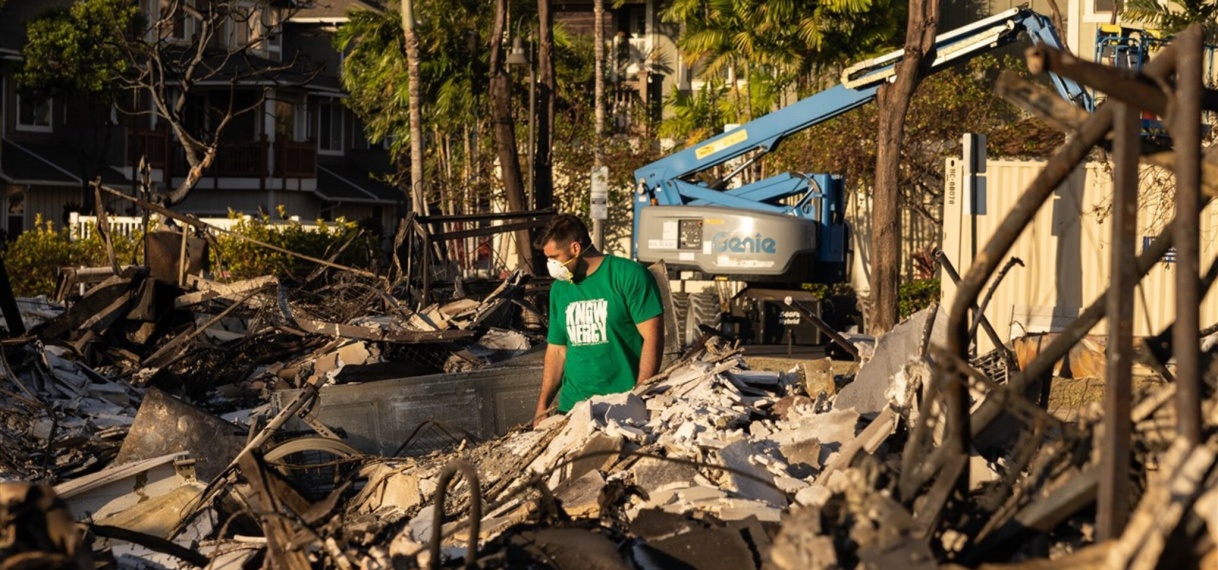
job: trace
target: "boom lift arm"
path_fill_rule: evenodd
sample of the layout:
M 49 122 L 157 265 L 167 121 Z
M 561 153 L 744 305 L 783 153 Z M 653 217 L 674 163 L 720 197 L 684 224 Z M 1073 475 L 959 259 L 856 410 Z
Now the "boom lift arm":
M 665 259 L 678 265 L 691 265 L 711 274 L 774 278 L 788 274 L 798 256 L 810 257 L 813 264 L 838 266 L 838 279 L 844 274 L 847 240 L 842 220 L 841 177 L 823 174 L 784 173 L 725 191 L 728 182 L 750 164 L 777 148 L 782 139 L 873 101 L 880 85 L 894 80 L 896 67 L 904 55 L 903 49 L 850 66 L 842 75 L 842 83 L 634 171 L 637 188 L 634 203 L 634 256 L 644 262 Z M 1021 6 L 937 36 L 931 73 L 1016 41 L 1022 31 L 1035 43 L 1061 48 L 1062 42 L 1048 17 Z M 1061 96 L 1091 112 L 1093 104 L 1090 95 L 1071 80 L 1050 74 L 1053 84 Z M 719 180 L 709 184 L 693 180 L 694 175 L 751 152 L 753 156 Z M 758 229 L 779 227 L 779 235 L 769 239 Z M 819 280 L 833 281 L 834 277 L 821 275 Z M 789 280 L 805 281 L 806 274 Z
M 652 163 L 634 172 L 640 193 L 665 193 L 662 204 L 680 204 L 708 196 L 683 179 L 755 150 L 763 154 L 773 151 L 784 138 L 873 101 L 881 83 L 895 81 L 895 68 L 905 54 L 899 50 L 854 65 L 843 72 L 841 84 L 756 119 L 737 128 Z M 1025 7 L 1018 7 L 941 35 L 935 41 L 935 59 L 930 67 L 931 73 L 944 69 L 955 63 L 1016 41 L 1020 32 L 1026 32 L 1033 42 L 1061 49 L 1063 44 L 1048 18 Z M 1091 96 L 1073 81 L 1050 73 L 1054 86 L 1062 97 L 1092 112 Z M 737 191 L 737 196 L 750 193 Z

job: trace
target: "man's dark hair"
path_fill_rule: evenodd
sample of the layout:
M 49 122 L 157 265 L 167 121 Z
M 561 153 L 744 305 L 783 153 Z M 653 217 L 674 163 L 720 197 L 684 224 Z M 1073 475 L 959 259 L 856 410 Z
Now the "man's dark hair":
M 553 241 L 561 247 L 577 241 L 585 248 L 590 244 L 591 240 L 588 229 L 581 219 L 572 214 L 558 214 L 548 221 L 532 245 L 539 250 L 543 249 L 546 243 Z

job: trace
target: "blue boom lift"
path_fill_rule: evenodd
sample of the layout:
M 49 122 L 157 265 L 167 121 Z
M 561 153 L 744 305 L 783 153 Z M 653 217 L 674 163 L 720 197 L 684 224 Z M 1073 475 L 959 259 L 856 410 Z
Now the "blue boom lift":
M 726 185 L 743 170 L 774 149 L 786 137 L 873 101 L 880 85 L 893 80 L 903 49 L 859 63 L 845 70 L 841 84 L 636 170 L 637 192 L 634 199 L 633 256 L 642 262 L 666 261 L 670 268 L 699 271 L 706 276 L 738 280 L 795 283 L 811 282 L 834 283 L 847 279 L 849 263 L 849 238 L 844 220 L 843 181 L 839 175 L 787 172 L 729 190 Z M 1047 17 L 1021 6 L 937 36 L 931 73 L 1017 40 L 1022 31 L 1035 43 L 1062 48 L 1058 33 Z M 1092 112 L 1092 97 L 1071 80 L 1050 74 L 1052 83 L 1061 96 Z M 720 179 L 710 183 L 697 181 L 694 176 L 749 153 L 753 154 Z

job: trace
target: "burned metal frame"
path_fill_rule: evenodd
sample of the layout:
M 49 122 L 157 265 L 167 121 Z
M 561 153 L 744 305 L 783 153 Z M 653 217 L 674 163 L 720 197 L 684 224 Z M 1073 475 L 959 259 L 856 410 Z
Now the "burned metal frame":
M 1218 94 L 1202 87 L 1200 29 L 1193 26 L 1137 73 L 1085 62 L 1051 48 L 1037 47 L 1028 51 L 1029 66 L 1034 72 L 1051 71 L 1108 93 L 1111 99 L 1079 125 L 1072 113 L 1055 122 L 1076 126 L 1065 145 L 1053 156 L 1017 202 L 961 280 L 949 314 L 948 352 L 966 360 L 970 343 L 968 314 L 1000 263 L 1050 195 L 1097 145 L 1113 138 L 1117 162 L 1112 283 L 1101 299 L 1095 302 L 1011 381 L 1011 392 L 1022 394 L 1106 315 L 1112 320 L 1108 364 L 1109 388 L 1105 404 L 1106 428 L 1101 453 L 1098 529 L 1101 538 L 1121 535 L 1128 513 L 1130 383 L 1133 313 L 1127 310 L 1135 286 L 1173 245 L 1177 248 L 1176 306 L 1181 308 L 1171 335 L 1177 363 L 1177 430 L 1188 447 L 1195 447 L 1201 440 L 1201 391 L 1198 308 L 1204 284 L 1199 275 L 1199 213 L 1204 204 L 1202 186 L 1209 193 L 1213 181 L 1201 179 L 1213 170 L 1201 162 L 1200 127 L 1202 110 L 1218 110 Z M 957 458 L 968 456 L 971 440 L 1006 411 L 1002 399 L 988 398 L 971 417 L 968 390 L 960 372 L 943 372 L 956 379 L 939 383 L 947 412 L 944 445 L 929 455 L 924 468 L 902 472 L 902 498 L 930 483 L 932 496 L 950 480 L 960 493 L 967 493 L 968 467 L 960 468 Z M 1138 160 L 1174 168 L 1177 177 L 1176 214 L 1161 236 L 1134 258 L 1131 229 L 1137 205 L 1136 169 Z M 1167 118 L 1175 150 L 1171 160 L 1143 155 L 1143 143 L 1133 121 L 1143 109 Z M 905 453 L 920 453 L 923 442 L 911 437 Z M 945 501 L 932 500 L 928 517 L 933 519 Z
M 544 225 L 555 212 L 552 208 L 534 211 L 488 214 L 425 216 L 409 215 L 404 219 L 395 242 L 395 264 L 401 273 L 400 279 L 409 284 L 418 282 L 421 288 L 418 294 L 418 306 L 423 306 L 432 300 L 433 264 L 435 260 L 444 257 L 439 246 L 445 242 L 473 237 L 489 236 L 532 229 Z M 444 230 L 444 225 L 464 222 L 505 222 L 501 225 L 463 230 Z M 401 268 L 400 257 L 403 247 L 406 252 L 406 266 Z M 439 227 L 441 231 L 434 231 L 434 227 Z M 523 244 L 527 249 L 530 244 Z M 421 258 L 423 262 L 416 261 Z

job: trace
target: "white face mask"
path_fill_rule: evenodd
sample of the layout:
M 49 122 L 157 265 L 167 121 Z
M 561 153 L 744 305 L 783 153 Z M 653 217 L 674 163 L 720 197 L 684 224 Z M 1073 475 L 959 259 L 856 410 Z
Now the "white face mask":
M 549 275 L 556 280 L 569 282 L 573 280 L 574 276 L 572 272 L 560 261 L 553 259 L 547 259 L 547 267 Z

